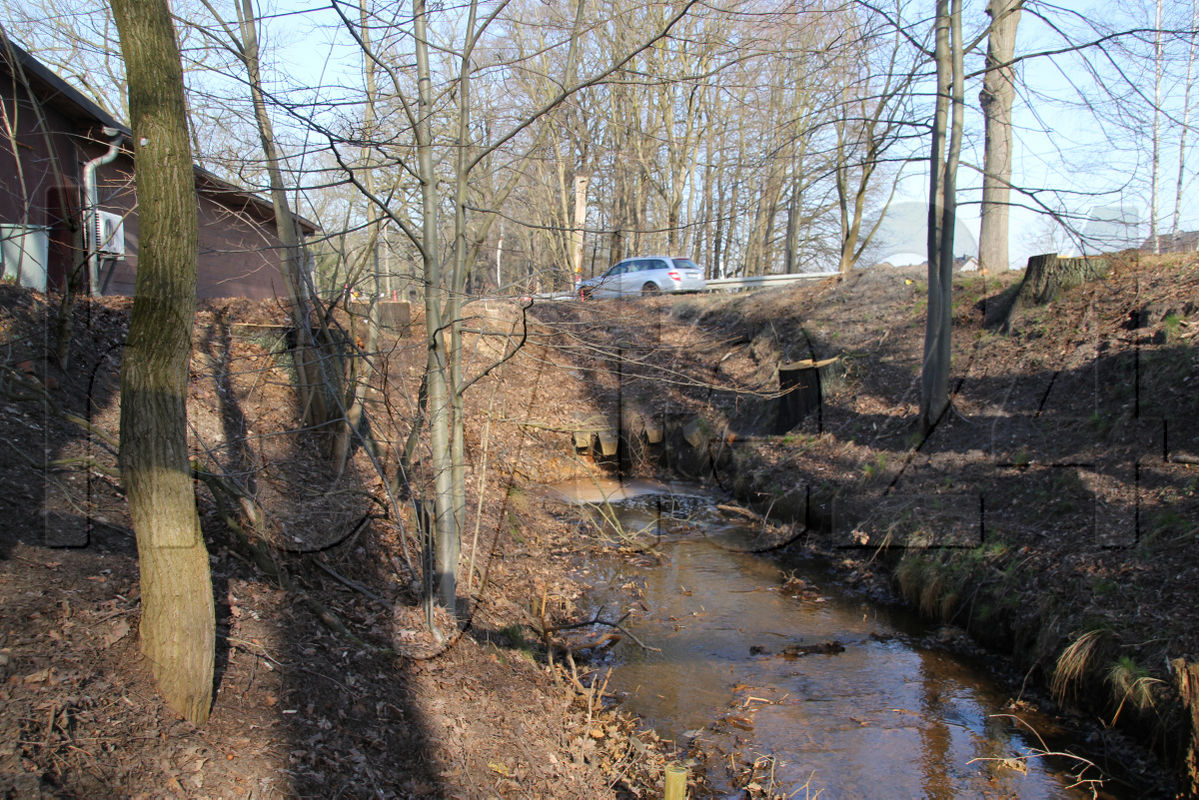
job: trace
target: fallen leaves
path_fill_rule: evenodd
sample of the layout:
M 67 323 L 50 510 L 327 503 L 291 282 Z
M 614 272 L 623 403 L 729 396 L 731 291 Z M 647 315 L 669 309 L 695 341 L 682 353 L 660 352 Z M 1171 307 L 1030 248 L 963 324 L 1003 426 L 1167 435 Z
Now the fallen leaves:
M 107 649 L 125 637 L 130 631 L 130 625 L 126 619 L 121 618 L 114 621 L 109 627 L 107 632 L 102 639 L 103 646 Z

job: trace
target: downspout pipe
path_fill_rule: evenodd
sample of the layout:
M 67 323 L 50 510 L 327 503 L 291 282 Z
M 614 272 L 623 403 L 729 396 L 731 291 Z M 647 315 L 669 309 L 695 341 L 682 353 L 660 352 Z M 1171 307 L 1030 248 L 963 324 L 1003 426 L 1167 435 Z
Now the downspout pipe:
M 125 134 L 116 128 L 104 126 L 101 133 L 110 139 L 109 149 L 106 153 L 86 162 L 83 166 L 85 241 L 90 293 L 94 298 L 100 296 L 100 273 L 98 209 L 99 201 L 96 174 L 99 167 L 113 162 L 120 153 Z

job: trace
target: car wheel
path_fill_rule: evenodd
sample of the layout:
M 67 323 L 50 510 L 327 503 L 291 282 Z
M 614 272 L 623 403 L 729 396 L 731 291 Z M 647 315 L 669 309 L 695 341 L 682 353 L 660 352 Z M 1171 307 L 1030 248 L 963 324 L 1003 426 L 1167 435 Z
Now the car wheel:
M 642 286 L 641 295 L 646 297 L 660 294 L 660 288 L 655 284 L 651 282 L 648 282 Z

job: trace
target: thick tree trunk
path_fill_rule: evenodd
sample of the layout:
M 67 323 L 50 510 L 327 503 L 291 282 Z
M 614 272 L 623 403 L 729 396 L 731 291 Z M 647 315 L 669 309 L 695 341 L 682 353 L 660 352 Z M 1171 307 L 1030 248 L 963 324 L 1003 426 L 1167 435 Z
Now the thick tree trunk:
M 198 236 L 195 185 L 184 100 L 181 61 L 166 0 L 112 0 L 127 71 L 137 179 L 141 244 L 130 329 L 122 361 L 120 467 L 138 545 L 141 580 L 141 648 L 168 704 L 196 726 L 207 721 L 212 700 L 214 649 L 214 604 L 208 558 L 199 523 L 187 447 L 185 401 L 195 300 Z
M 991 0 L 987 10 L 992 18 L 989 34 L 985 77 L 979 100 L 985 118 L 985 133 L 982 202 L 980 216 L 979 260 L 981 271 L 1006 271 L 1009 267 L 1008 256 L 1010 184 L 1012 161 L 1012 106 L 1015 94 L 1013 60 L 1017 30 L 1023 0 Z
M 1109 261 L 1097 258 L 1060 258 L 1054 253 L 1030 257 L 1025 274 L 1007 309 L 999 309 L 1002 314 L 1000 326 L 1003 333 L 1010 333 L 1022 309 L 1030 305 L 1044 305 L 1052 302 L 1061 291 L 1075 287 L 1094 279 L 1106 276 L 1110 268 Z

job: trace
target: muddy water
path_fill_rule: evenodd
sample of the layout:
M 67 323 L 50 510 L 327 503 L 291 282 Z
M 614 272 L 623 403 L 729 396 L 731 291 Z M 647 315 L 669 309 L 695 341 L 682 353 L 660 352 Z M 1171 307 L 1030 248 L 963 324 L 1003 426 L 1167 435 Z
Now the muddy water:
M 641 589 L 627 628 L 654 651 L 640 648 L 627 637 L 611 651 L 610 689 L 625 697 L 626 707 L 681 747 L 694 743 L 707 754 L 706 771 L 719 792 L 731 795 L 752 779 L 766 791 L 786 797 L 857 798 L 1077 798 L 1093 796 L 1069 771 L 1074 765 L 1036 755 L 1044 745 L 1006 714 L 1007 697 L 978 672 L 938 648 L 923 644 L 938 633 L 903 615 L 841 593 L 815 563 L 787 563 L 744 551 L 754 535 L 744 521 L 718 511 L 710 498 L 675 487 L 673 493 L 659 484 L 605 488 L 622 496 L 615 505 L 627 536 L 635 532 L 658 556 L 633 559 L 617 556 L 588 565 L 585 578 L 594 586 L 593 602 L 611 618 L 628 609 L 629 582 Z M 590 492 L 573 487 L 574 501 L 602 502 L 604 487 L 592 486 Z M 1052 722 L 1019 711 L 1021 718 L 1035 729 L 1048 730 Z

